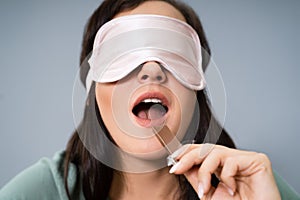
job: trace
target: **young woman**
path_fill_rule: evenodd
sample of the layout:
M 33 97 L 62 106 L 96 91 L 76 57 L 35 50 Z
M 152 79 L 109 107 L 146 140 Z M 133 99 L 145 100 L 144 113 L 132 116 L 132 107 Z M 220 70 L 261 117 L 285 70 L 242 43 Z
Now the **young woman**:
M 270 161 L 266 155 L 260 153 L 237 150 L 232 140 L 226 132 L 217 122 L 211 112 L 205 92 L 205 81 L 203 73 L 209 62 L 210 49 L 200 22 L 194 11 L 185 4 L 172 0 L 153 1 L 149 0 L 105 0 L 89 19 L 84 35 L 81 56 L 81 79 L 88 92 L 85 109 L 84 118 L 68 143 L 66 151 L 57 153 L 52 160 L 44 159 L 23 172 L 3 188 L 0 193 L 0 199 L 200 199 L 300 199 L 279 177 L 274 177 Z M 194 140 L 193 144 L 181 145 L 186 140 Z

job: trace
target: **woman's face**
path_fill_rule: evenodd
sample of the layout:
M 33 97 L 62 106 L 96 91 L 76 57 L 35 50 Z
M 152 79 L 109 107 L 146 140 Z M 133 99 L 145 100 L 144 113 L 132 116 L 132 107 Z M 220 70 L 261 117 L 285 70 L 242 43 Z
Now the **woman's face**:
M 195 92 L 185 87 L 174 78 L 172 74 L 166 71 L 158 62 L 150 61 L 145 63 L 120 81 L 111 83 L 96 83 L 96 98 L 100 113 L 107 129 L 118 146 L 125 151 L 135 154 L 146 154 L 159 151 L 164 148 L 154 134 L 152 127 L 159 127 L 166 126 L 172 134 L 176 135 L 178 139 L 182 138 L 191 120 L 195 106 L 196 101 Z M 115 17 L 137 14 L 150 14 L 163 15 L 185 21 L 184 17 L 178 10 L 168 3 L 160 1 L 147 1 L 134 9 L 117 14 Z

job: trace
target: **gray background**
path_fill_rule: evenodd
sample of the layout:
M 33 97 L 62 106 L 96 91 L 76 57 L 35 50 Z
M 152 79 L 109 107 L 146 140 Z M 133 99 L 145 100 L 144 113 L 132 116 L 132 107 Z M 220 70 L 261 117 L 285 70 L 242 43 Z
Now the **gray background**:
M 300 163 L 299 155 L 300 151 L 299 138 L 300 109 L 298 104 L 300 100 L 299 80 L 300 70 L 299 65 L 300 1 L 296 0 L 254 0 L 250 1 L 230 0 L 189 0 L 189 4 L 193 6 L 201 18 L 214 55 L 214 60 L 217 64 L 223 76 L 227 94 L 227 113 L 225 126 L 240 148 L 267 153 L 273 163 L 273 167 L 300 193 L 299 174 Z M 72 86 L 78 68 L 79 56 L 82 34 L 85 23 L 92 12 L 96 8 L 100 1 L 90 0 L 40 1 L 36 0 L 20 1 L 7 1 L 0 1 L 0 27 L 1 31 L 0 44 L 0 157 L 0 187 L 22 170 L 44 156 L 50 157 L 57 151 L 63 149 L 74 127 L 72 115 Z

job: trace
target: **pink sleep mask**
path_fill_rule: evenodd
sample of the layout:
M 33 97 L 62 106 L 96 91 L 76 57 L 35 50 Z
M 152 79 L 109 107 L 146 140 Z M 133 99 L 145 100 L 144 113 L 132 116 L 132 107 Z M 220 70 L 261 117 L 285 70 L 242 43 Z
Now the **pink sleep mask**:
M 90 65 L 90 70 L 87 79 L 87 89 L 89 90 L 92 81 L 104 83 L 113 82 L 117 81 L 123 78 L 142 64 L 149 61 L 155 61 L 159 63 L 167 70 L 182 84 L 186 87 L 193 90 L 201 90 L 205 87 L 206 83 L 203 73 L 202 67 L 201 44 L 197 33 L 191 26 L 184 22 L 173 18 L 157 15 L 129 15 L 127 16 L 119 17 L 112 20 L 103 25 L 98 31 L 95 38 L 92 55 L 88 61 Z

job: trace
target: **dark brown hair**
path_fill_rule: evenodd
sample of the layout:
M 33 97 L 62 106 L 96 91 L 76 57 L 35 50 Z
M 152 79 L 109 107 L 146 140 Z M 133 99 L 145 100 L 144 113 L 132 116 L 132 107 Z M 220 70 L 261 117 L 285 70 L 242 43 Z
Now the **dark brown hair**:
M 77 192 L 70 192 L 67 185 L 68 174 L 68 170 L 71 163 L 75 165 L 77 169 L 77 186 L 82 188 L 85 198 L 91 200 L 106 200 L 108 197 L 113 175 L 113 169 L 105 165 L 93 157 L 85 147 L 80 138 L 76 130 L 68 142 L 65 154 L 64 169 L 64 176 L 65 186 L 69 199 L 76 198 Z M 81 81 L 85 85 L 86 77 L 90 66 L 85 62 L 93 48 L 93 44 L 95 36 L 99 28 L 105 23 L 113 18 L 117 14 L 123 11 L 133 9 L 142 3 L 149 0 L 105 0 L 94 12 L 87 24 L 84 32 L 80 60 L 81 65 L 80 74 Z M 236 147 L 227 132 L 223 129 L 212 114 L 207 97 L 204 90 L 197 91 L 197 96 L 199 107 L 201 114 L 196 135 L 194 139 L 195 143 L 202 143 L 206 135 L 210 136 L 204 142 L 212 142 L 232 148 Z M 161 0 L 169 3 L 179 10 L 183 15 L 188 23 L 195 29 L 199 36 L 203 50 L 202 54 L 203 58 L 202 68 L 205 70 L 209 62 L 211 52 L 203 29 L 199 18 L 192 8 L 181 2 L 174 0 Z M 191 186 L 183 176 L 177 176 L 181 187 L 180 197 L 184 199 L 199 199 Z M 112 140 L 103 122 L 95 100 L 94 83 L 89 94 L 89 98 L 95 105 L 94 109 L 97 114 L 99 125 L 104 131 L 108 138 Z M 88 120 L 85 112 L 84 118 L 77 130 L 85 126 Z M 93 134 L 91 131 L 85 134 Z M 222 133 L 216 135 L 218 131 Z

